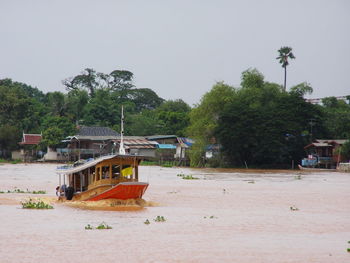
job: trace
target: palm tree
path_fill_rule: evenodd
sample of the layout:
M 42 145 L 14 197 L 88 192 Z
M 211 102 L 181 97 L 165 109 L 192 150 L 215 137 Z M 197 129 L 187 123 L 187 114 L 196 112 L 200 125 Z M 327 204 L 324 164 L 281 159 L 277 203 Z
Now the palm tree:
M 277 51 L 279 52 L 279 56 L 275 59 L 278 59 L 280 64 L 281 64 L 284 69 L 284 91 L 286 91 L 286 81 L 287 73 L 286 68 L 289 64 L 288 59 L 295 59 L 295 57 L 293 53 L 292 52 L 292 48 L 290 47 L 282 47 Z

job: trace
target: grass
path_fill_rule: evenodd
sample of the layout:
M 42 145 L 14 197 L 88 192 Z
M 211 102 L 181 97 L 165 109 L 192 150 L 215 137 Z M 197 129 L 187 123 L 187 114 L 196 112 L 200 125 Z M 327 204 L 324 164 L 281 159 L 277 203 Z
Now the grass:
M 200 178 L 196 177 L 195 177 L 191 175 L 179 174 L 176 175 L 179 177 L 180 177 L 185 180 L 196 180 Z
M 33 201 L 30 197 L 30 199 L 24 202 L 21 202 L 22 206 L 22 208 L 27 209 L 53 209 L 53 206 L 50 205 L 42 201 L 43 200 Z
M 22 163 L 22 160 L 18 159 L 12 160 L 0 159 L 0 163 L 9 163 L 13 164 Z
M 174 166 L 175 165 L 171 162 L 165 162 L 161 164 L 162 167 L 166 167 L 169 168 Z
M 144 223 L 144 224 L 149 225 L 150 223 L 151 222 L 147 219 Z
M 15 188 L 13 191 L 9 190 L 5 191 L 7 192 L 4 191 L 0 191 L 0 195 L 2 193 L 22 193 L 37 194 L 46 194 L 46 191 L 42 190 L 34 191 L 29 191 L 27 188 L 25 192 L 25 190 L 18 189 L 20 188 Z
M 154 161 L 143 161 L 142 160 L 141 165 L 145 166 L 149 166 L 158 165 L 158 163 Z

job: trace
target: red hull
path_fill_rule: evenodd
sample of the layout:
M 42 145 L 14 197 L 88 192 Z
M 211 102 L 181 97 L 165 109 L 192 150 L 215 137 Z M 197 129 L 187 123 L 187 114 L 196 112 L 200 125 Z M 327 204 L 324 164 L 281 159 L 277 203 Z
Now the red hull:
M 142 197 L 148 186 L 148 183 L 132 182 L 124 182 L 118 184 L 110 189 L 102 193 L 87 199 L 87 201 L 97 201 L 105 199 L 122 199 L 120 200 L 135 199 L 142 198 Z

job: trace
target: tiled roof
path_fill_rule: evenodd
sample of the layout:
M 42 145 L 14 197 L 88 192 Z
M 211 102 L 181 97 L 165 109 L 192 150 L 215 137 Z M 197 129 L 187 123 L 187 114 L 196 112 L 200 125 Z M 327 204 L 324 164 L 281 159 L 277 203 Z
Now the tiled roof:
M 40 142 L 42 138 L 42 135 L 40 134 L 23 134 L 22 140 L 23 141 L 18 144 L 25 145 L 38 145 Z
M 77 135 L 80 136 L 118 136 L 119 134 L 115 131 L 108 127 L 90 126 L 91 127 L 85 126 L 81 127 L 80 128 Z

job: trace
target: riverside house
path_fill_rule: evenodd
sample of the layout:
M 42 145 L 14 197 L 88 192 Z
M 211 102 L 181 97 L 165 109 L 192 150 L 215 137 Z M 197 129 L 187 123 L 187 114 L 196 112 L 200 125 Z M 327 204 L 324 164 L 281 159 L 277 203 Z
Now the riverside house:
M 316 139 L 314 142 L 304 147 L 305 150 L 309 157 L 302 159 L 302 166 L 307 167 L 333 168 L 334 170 L 338 165 L 339 163 L 345 161 L 345 157 L 341 155 L 341 146 L 348 140 L 342 139 Z

